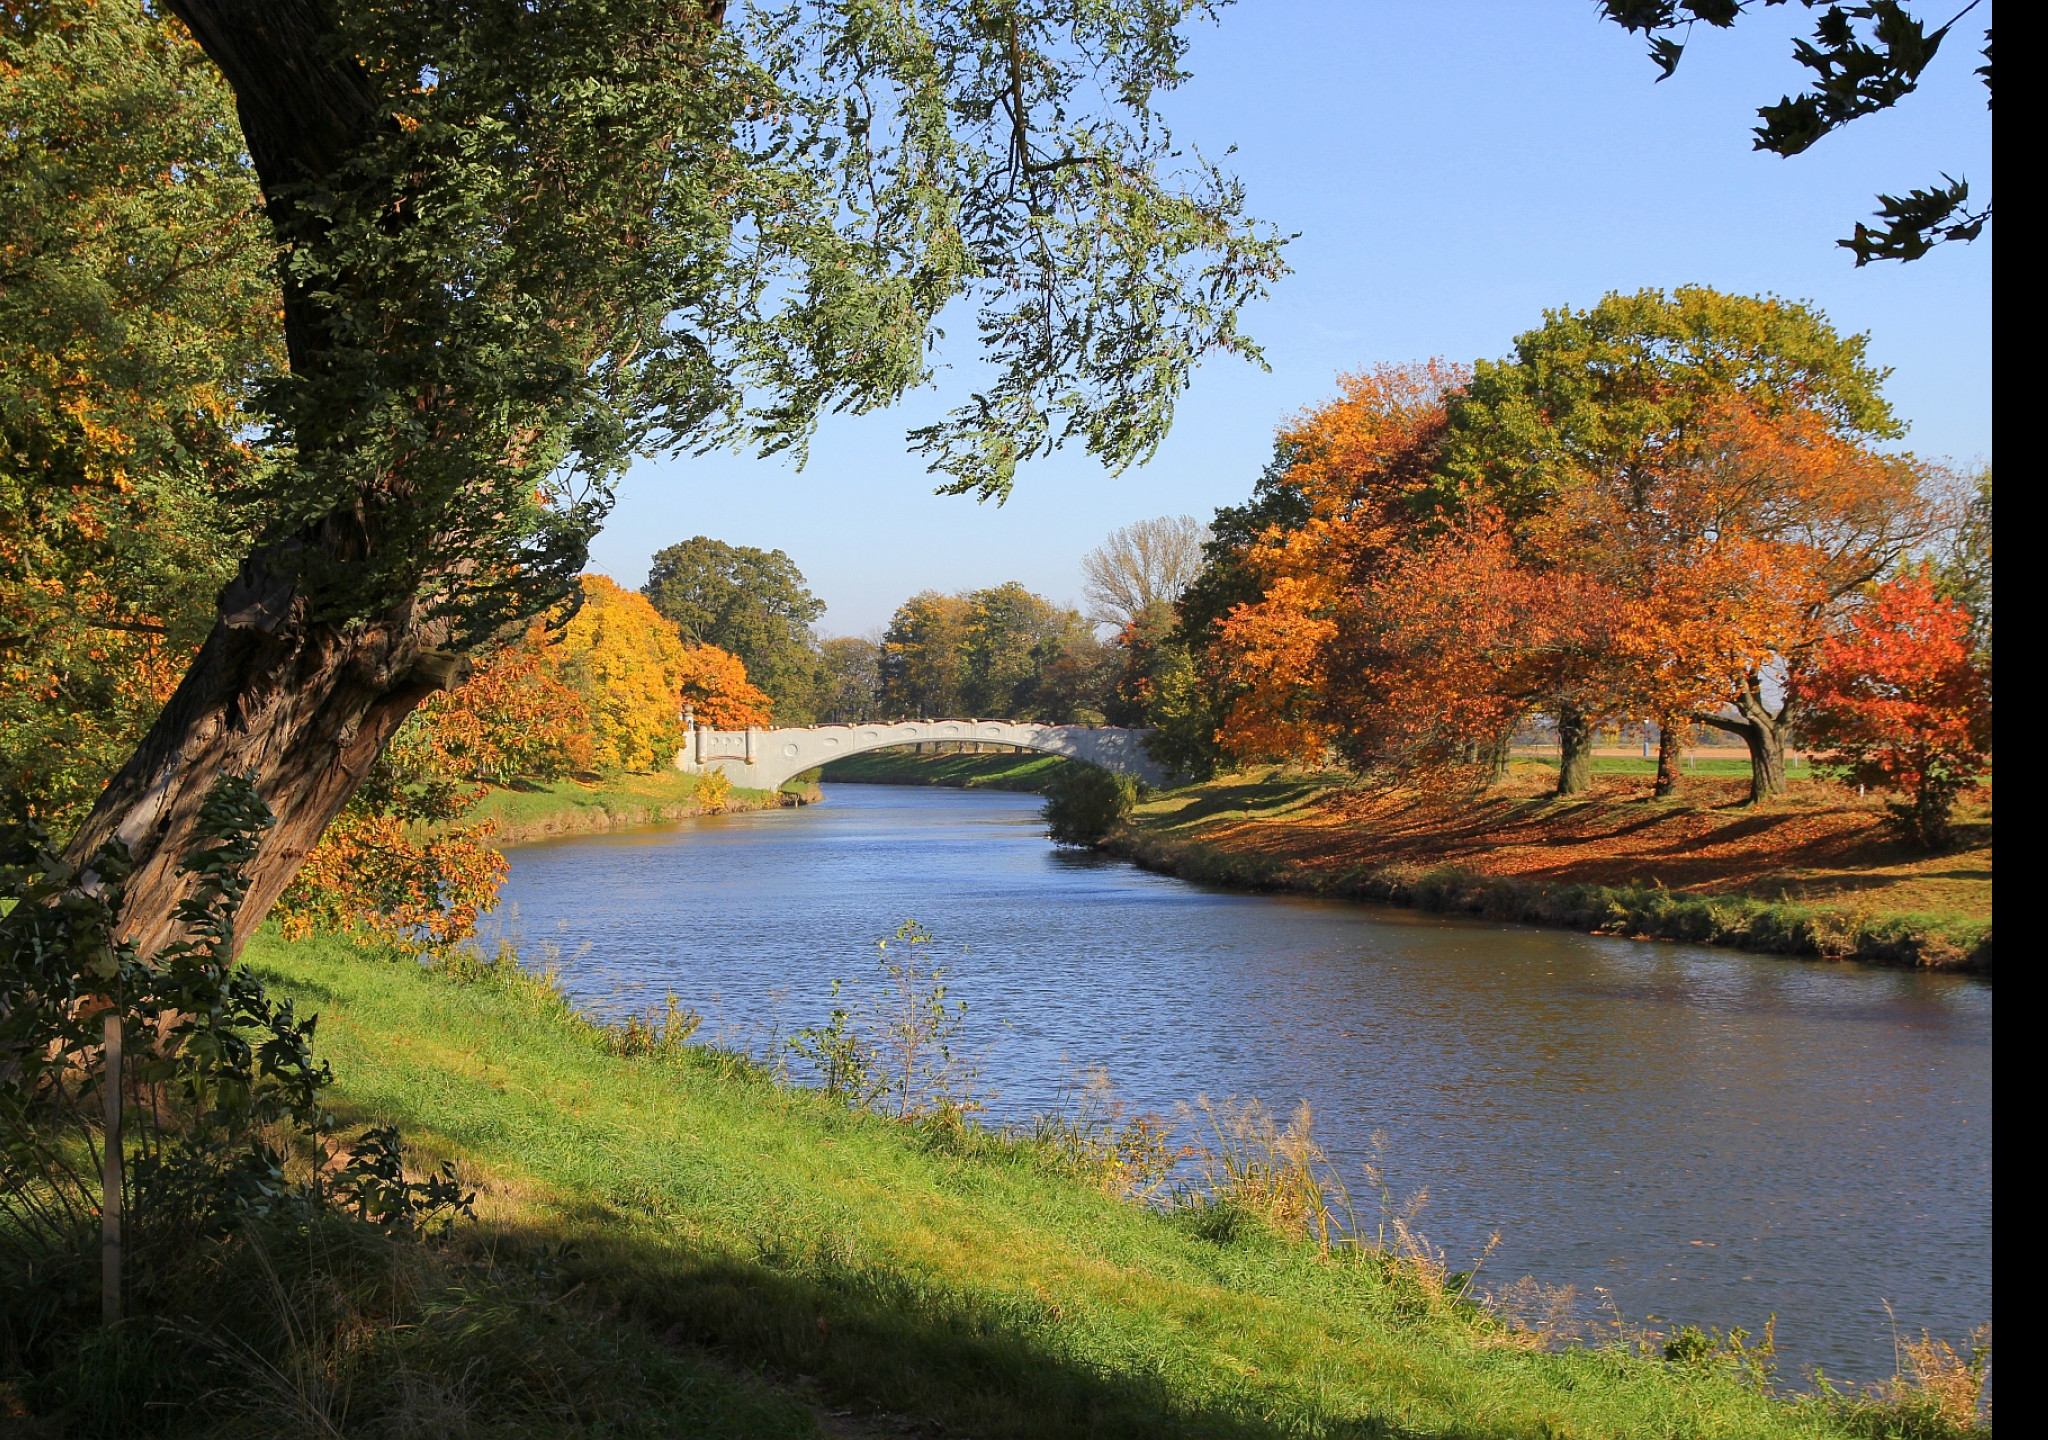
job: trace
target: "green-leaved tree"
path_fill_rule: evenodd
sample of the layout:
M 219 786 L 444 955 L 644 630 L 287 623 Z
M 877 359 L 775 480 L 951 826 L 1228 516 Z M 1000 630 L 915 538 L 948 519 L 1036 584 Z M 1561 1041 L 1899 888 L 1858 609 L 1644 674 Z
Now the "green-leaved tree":
M 255 535 L 219 596 L 214 624 L 172 698 L 68 846 L 76 864 L 118 839 L 135 858 L 121 923 L 145 954 L 170 937 L 197 810 L 219 773 L 248 774 L 277 819 L 249 868 L 243 932 L 259 920 L 408 712 L 465 674 L 467 652 L 565 597 L 630 456 L 729 444 L 800 451 L 819 413 L 885 407 L 928 378 L 938 313 L 957 301 L 970 313 L 989 378 L 961 407 L 912 435 L 947 490 L 1001 497 L 1022 460 L 1069 441 L 1116 469 L 1152 453 L 1196 362 L 1215 351 L 1256 355 L 1236 317 L 1282 270 L 1279 239 L 1246 220 L 1235 180 L 1174 148 L 1152 101 L 1181 79 L 1185 23 L 1214 9 L 1208 0 L 941 0 L 917 7 L 834 0 L 740 7 L 709 0 L 480 0 L 456 8 L 417 0 L 165 0 L 230 86 L 263 207 L 258 235 L 275 252 L 286 367 L 260 389 L 251 420 L 270 459 L 245 487 Z
M 803 574 L 784 552 L 732 545 L 699 535 L 656 552 L 643 590 L 658 612 L 677 625 L 688 644 L 711 644 L 741 658 L 750 681 L 771 696 L 778 724 L 806 725 L 816 720 L 824 681 L 821 655 L 811 628 L 826 608 L 808 589 Z

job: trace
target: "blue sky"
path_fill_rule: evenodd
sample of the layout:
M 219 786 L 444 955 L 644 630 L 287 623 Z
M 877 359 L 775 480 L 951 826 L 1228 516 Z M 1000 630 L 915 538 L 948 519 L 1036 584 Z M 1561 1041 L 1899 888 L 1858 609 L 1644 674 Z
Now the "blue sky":
M 1803 7 L 1760 9 L 1730 32 L 1700 30 L 1675 78 L 1658 85 L 1639 40 L 1596 18 L 1591 0 L 1243 0 L 1195 35 L 1191 82 L 1163 102 L 1178 139 L 1216 155 L 1233 143 L 1254 213 L 1300 235 L 1288 252 L 1295 272 L 1245 318 L 1272 371 L 1221 358 L 1199 371 L 1170 439 L 1150 465 L 1113 478 L 1078 454 L 1027 466 L 1007 506 L 932 495 L 932 479 L 903 447 L 903 429 L 961 399 L 965 381 L 950 375 L 897 411 L 827 424 L 806 468 L 732 455 L 638 463 L 623 483 L 617 512 L 593 548 L 592 567 L 638 585 L 654 548 L 696 534 L 789 552 L 828 607 L 823 633 L 860 633 L 881 625 L 909 592 L 1019 581 L 1058 600 L 1079 600 L 1078 557 L 1116 526 L 1157 514 L 1208 514 L 1247 495 L 1282 418 L 1330 393 L 1337 374 L 1385 361 L 1498 356 L 1549 307 L 1590 304 L 1607 291 L 1695 283 L 1816 302 L 1842 330 L 1866 331 L 1915 452 L 1968 464 L 1991 456 L 1991 241 L 1942 248 L 1915 264 L 1855 267 L 1834 242 L 1872 209 L 1872 195 L 1929 183 L 1945 171 L 1991 193 L 1990 128 L 1968 35 L 1957 34 L 1914 96 L 1787 161 L 1750 148 L 1754 108 L 1801 85 L 1788 40 L 1810 17 Z M 1990 22 L 1988 5 L 1964 22 L 1974 33 Z

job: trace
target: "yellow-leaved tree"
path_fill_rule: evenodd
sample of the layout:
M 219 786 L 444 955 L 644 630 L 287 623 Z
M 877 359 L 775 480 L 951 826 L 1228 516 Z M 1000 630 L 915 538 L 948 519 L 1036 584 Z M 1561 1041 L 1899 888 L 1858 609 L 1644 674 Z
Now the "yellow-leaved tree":
M 660 616 L 645 597 L 600 574 L 582 576 L 583 603 L 574 616 L 545 643 L 545 668 L 582 697 L 591 724 L 592 766 L 601 771 L 652 771 L 668 765 L 686 737 L 681 714 L 681 693 L 686 671 L 686 649 L 676 625 Z

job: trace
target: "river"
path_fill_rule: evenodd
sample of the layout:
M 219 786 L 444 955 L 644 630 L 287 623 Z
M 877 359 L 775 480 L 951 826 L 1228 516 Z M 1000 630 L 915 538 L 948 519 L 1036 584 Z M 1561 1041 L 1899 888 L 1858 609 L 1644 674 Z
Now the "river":
M 1591 1320 L 1607 1301 L 1629 1323 L 1760 1327 L 1775 1312 L 1782 1380 L 1797 1383 L 1817 1364 L 1834 1379 L 1872 1380 L 1892 1372 L 1894 1326 L 1960 1341 L 1991 1314 L 1991 985 L 1971 978 L 1791 961 L 1700 947 L 1620 940 L 1340 902 L 1219 892 L 1046 843 L 1033 795 L 829 784 L 821 804 L 513 848 L 503 914 L 526 948 L 555 946 L 569 991 L 593 1010 L 641 1010 L 669 991 L 712 1017 L 705 1033 L 753 1047 L 824 1016 L 832 982 L 873 972 L 872 940 L 913 916 L 939 935 L 1001 1121 L 1048 1109 L 1080 1065 L 1103 1065 L 1129 1102 L 1166 1113 L 1197 1095 L 1257 1097 L 1280 1111 L 1307 1100 L 1321 1140 L 1362 1195 L 1358 1166 L 1381 1131 L 1395 1194 L 1430 1190 L 1421 1228 L 1460 1263 L 1502 1234 L 1483 1274 L 1496 1286 L 1522 1275 L 1576 1287 Z

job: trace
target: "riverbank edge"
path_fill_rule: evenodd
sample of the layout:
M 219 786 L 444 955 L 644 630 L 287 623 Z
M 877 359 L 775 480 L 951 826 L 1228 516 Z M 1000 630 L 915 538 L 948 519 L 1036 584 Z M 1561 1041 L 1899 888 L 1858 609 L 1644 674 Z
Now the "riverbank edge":
M 1992 928 L 1942 926 L 1909 915 L 1873 916 L 1731 895 L 1687 895 L 1650 885 L 1619 887 L 1580 882 L 1565 883 L 1483 875 L 1460 866 L 1323 869 L 1288 859 L 1225 852 L 1196 841 L 1174 841 L 1126 826 L 1096 848 L 1150 871 L 1220 888 L 1300 894 L 1405 906 L 1427 912 L 1466 914 L 1627 938 L 1698 943 L 1793 958 L 1951 971 L 1989 978 L 1992 973 Z
M 245 958 L 269 983 L 327 1020 L 321 1035 L 341 1077 L 335 1094 L 357 1122 L 400 1122 L 420 1167 L 451 1161 L 480 1196 L 478 1229 L 457 1238 L 457 1254 L 539 1258 L 544 1284 L 639 1344 L 651 1342 L 689 1364 L 701 1355 L 818 1415 L 820 1435 L 867 1434 L 868 1415 L 894 1433 L 920 1421 L 1003 1434 L 1098 1434 L 1104 1407 L 1138 1434 L 1277 1435 L 1247 1421 L 1247 1391 L 1261 1420 L 1322 1410 L 1331 1366 L 1363 1420 L 1420 1408 L 1475 1435 L 1632 1434 L 1653 1417 L 1704 1434 L 1850 1435 L 1812 1398 L 1763 1394 L 1720 1365 L 1678 1366 L 1626 1346 L 1549 1346 L 1411 1281 L 1412 1265 L 1346 1265 L 1224 1208 L 1169 1211 L 1117 1199 L 1042 1141 L 961 1127 L 958 1117 L 902 1121 L 847 1107 L 735 1053 L 610 1027 L 570 1006 L 551 975 L 534 976 L 509 957 L 419 967 L 342 936 L 288 942 L 266 926 Z M 763 1240 L 824 1201 L 849 1235 L 836 1249 Z M 530 1138 L 539 1104 L 588 1141 Z M 1009 1241 L 1001 1265 L 959 1265 L 997 1235 Z M 1126 1397 L 1113 1386 L 1135 1355 L 1155 1361 Z M 700 1170 L 726 1177 L 707 1206 Z M 775 1205 L 773 1218 L 752 1218 L 749 1204 Z
M 822 795 L 814 781 L 792 781 L 775 791 L 733 788 L 715 810 L 707 810 L 694 798 L 695 776 L 676 776 L 681 793 L 675 798 L 654 798 L 615 786 L 586 787 L 579 782 L 561 782 L 540 792 L 494 791 L 493 798 L 500 794 L 518 794 L 525 812 L 517 819 L 485 814 L 492 826 L 492 840 L 500 846 L 514 846 L 574 836 L 676 823 L 713 814 L 740 813 L 818 803 Z M 549 794 L 559 805 L 535 804 L 536 794 Z

